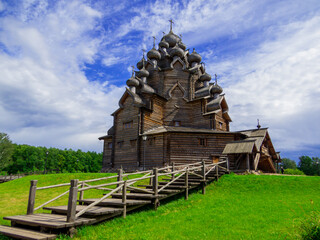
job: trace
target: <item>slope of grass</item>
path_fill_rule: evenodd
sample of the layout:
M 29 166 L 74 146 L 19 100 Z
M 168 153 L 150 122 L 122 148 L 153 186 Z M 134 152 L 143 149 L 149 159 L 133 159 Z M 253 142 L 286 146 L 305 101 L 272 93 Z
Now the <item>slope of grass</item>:
M 257 176 L 253 175 L 239 176 L 231 174 L 222 177 L 218 183 L 207 186 L 206 195 L 196 192 L 190 195 L 188 202 L 180 197 L 159 207 L 157 211 L 151 209 L 130 214 L 125 219 L 117 218 L 98 225 L 81 228 L 74 239 L 296 239 L 298 228 L 303 220 L 313 212 L 318 210 L 320 206 L 320 177 L 294 176 Z M 25 213 L 29 185 L 29 181 L 32 177 L 21 179 L 0 185 L 0 216 L 12 215 Z M 66 182 L 74 178 L 84 179 L 101 177 L 102 174 L 60 174 L 52 176 L 38 176 L 39 184 L 44 180 L 45 185 Z M 60 236 L 60 239 L 69 239 L 65 236 Z M 1 220 L 0 224 L 9 223 Z M 43 199 L 45 196 L 37 195 Z

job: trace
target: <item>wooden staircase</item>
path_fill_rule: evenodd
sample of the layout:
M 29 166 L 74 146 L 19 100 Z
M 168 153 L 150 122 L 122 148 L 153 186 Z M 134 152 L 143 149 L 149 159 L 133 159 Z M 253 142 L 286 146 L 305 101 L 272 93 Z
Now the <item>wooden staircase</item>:
M 29 196 L 27 215 L 9 216 L 3 218 L 11 221 L 11 227 L 7 226 L 0 226 L 0 233 L 16 239 L 55 239 L 59 233 L 66 233 L 72 236 L 76 233 L 76 227 L 84 225 L 91 225 L 121 215 L 126 218 L 127 212 L 152 204 L 156 210 L 162 200 L 178 194 L 185 193 L 185 199 L 188 199 L 189 189 L 202 188 L 202 193 L 205 194 L 205 186 L 229 171 L 227 161 L 211 164 L 206 164 L 203 162 L 186 165 L 174 166 L 134 173 L 123 174 L 121 169 L 118 175 L 98 179 L 81 181 L 73 180 L 69 183 L 37 188 L 37 181 L 31 181 Z M 70 189 L 66 192 L 39 206 L 40 207 L 34 208 L 35 198 L 35 191 L 69 185 Z M 101 198 L 84 198 L 84 192 L 90 189 L 96 189 L 110 191 Z M 68 204 L 61 206 L 54 206 L 46 207 L 46 205 L 61 197 L 69 193 Z M 118 179 L 115 181 L 97 185 L 89 185 L 89 183 L 96 181 L 105 181 L 115 177 Z M 40 208 L 50 210 L 52 213 L 33 213 Z M 139 182 L 149 180 L 149 184 L 139 184 Z M 141 175 L 136 178 L 132 178 L 132 175 Z M 77 200 L 78 192 L 80 192 L 80 196 Z M 222 167 L 224 163 L 228 167 Z M 128 180 L 122 180 L 127 177 Z

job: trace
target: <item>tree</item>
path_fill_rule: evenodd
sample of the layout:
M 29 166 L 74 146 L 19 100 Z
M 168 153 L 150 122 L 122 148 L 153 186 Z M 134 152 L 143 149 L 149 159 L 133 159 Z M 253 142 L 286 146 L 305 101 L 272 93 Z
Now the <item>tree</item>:
M 300 160 L 298 164 L 298 168 L 302 171 L 307 175 L 315 175 L 316 173 L 315 164 L 313 164 L 313 160 L 308 156 L 303 156 L 299 157 L 299 161 Z
M 10 164 L 12 158 L 12 154 L 14 149 L 14 147 L 9 137 L 6 133 L 1 133 L 0 131 L 0 171 Z
M 282 164 L 281 164 L 284 169 L 296 169 L 297 167 L 297 166 L 295 161 L 288 158 L 283 158 L 282 160 Z

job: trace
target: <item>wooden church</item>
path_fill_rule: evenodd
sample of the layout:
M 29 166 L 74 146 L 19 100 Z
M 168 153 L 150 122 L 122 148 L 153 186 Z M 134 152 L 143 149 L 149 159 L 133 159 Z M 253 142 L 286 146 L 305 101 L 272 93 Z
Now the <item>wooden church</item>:
M 143 169 L 164 166 L 174 163 L 190 163 L 204 160 L 209 163 L 216 162 L 223 159 L 228 159 L 231 171 L 244 170 L 261 170 L 265 172 L 276 172 L 276 163 L 281 160 L 274 148 L 269 135 L 267 129 L 258 127 L 257 129 L 232 132 L 229 127 L 231 119 L 228 113 L 228 105 L 222 88 L 215 82 L 211 83 L 211 76 L 207 73 L 201 57 L 195 50 L 189 52 L 179 36 L 173 33 L 171 21 L 170 32 L 162 37 L 157 50 L 154 42 L 152 49 L 136 64 L 139 71 L 133 72 L 131 77 L 126 81 L 127 87 L 119 102 L 119 108 L 111 115 L 114 117 L 113 126 L 108 130 L 107 135 L 98 138 L 104 141 L 103 160 L 103 171 L 114 168 L 123 168 L 128 170 Z

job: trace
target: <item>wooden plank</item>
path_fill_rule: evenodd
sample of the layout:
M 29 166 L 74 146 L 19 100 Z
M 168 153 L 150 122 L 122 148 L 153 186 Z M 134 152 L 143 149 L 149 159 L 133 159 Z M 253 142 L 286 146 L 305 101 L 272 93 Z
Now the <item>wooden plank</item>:
M 103 207 L 99 206 L 95 206 L 91 208 L 83 215 L 92 216 L 97 216 L 101 215 L 112 214 L 118 212 L 122 212 L 122 209 L 120 208 Z M 44 207 L 43 209 L 47 210 L 51 210 L 54 213 L 62 214 L 66 214 L 67 212 L 67 206 L 54 206 L 50 207 Z M 81 205 L 77 205 L 76 207 L 76 211 L 77 213 L 83 210 L 87 206 Z
M 145 200 L 143 199 L 149 200 L 153 199 L 156 197 L 152 194 L 138 193 L 129 193 L 125 194 L 127 195 L 127 202 L 130 199 L 138 199 Z M 120 194 L 116 193 L 111 196 L 114 198 L 121 198 L 122 196 L 121 192 Z M 163 194 L 158 194 L 159 199 L 160 198 L 164 198 L 168 196 L 164 194 Z
M 70 223 L 66 222 L 66 216 L 62 215 L 53 214 L 39 213 L 40 214 L 26 215 L 22 215 L 3 217 L 3 219 L 12 221 L 12 222 L 23 225 L 44 227 L 56 229 L 70 227 L 82 225 L 86 224 L 90 224 L 96 220 L 93 218 L 79 218 L 75 220 L 75 222 Z
M 111 199 L 106 199 L 99 203 L 98 205 L 101 206 L 116 206 L 123 207 L 122 199 L 120 198 L 109 198 Z M 151 201 L 143 200 L 139 200 L 127 199 L 126 204 L 127 206 L 142 205 L 151 203 Z M 87 199 L 79 200 L 79 202 L 81 202 L 85 204 L 89 204 L 97 200 L 96 198 L 90 198 L 92 199 Z M 112 194 L 114 195 L 117 194 L 117 193 Z M 122 197 L 122 193 L 120 193 Z
M 3 226 L 0 225 L 0 233 L 7 236 L 14 238 L 30 240 L 48 240 L 55 239 L 57 236 L 55 234 L 51 234 L 41 233 L 36 231 L 28 230 L 20 228 L 15 227 Z

